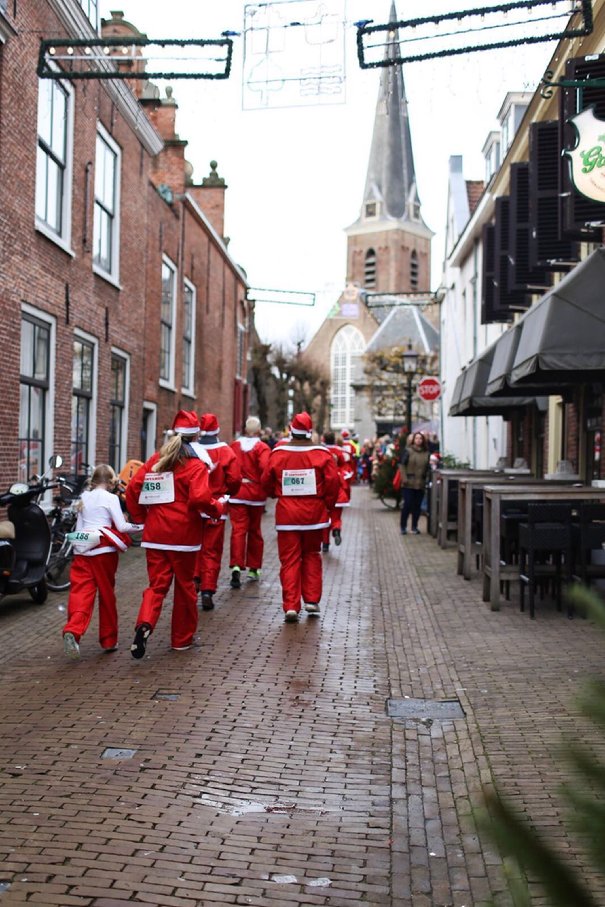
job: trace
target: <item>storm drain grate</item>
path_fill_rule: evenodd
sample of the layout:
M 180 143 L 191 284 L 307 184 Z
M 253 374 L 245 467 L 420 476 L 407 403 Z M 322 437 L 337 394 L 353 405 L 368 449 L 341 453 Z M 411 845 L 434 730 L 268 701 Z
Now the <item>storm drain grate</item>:
M 388 699 L 386 705 L 386 712 L 389 717 L 440 720 L 464 718 L 465 714 L 458 699 L 448 700 L 435 700 L 406 698 L 404 699 Z
M 102 752 L 101 758 L 112 759 L 129 759 L 133 758 L 137 751 L 136 749 L 116 748 L 108 747 Z
M 158 690 L 151 698 L 155 700 L 174 701 L 178 700 L 180 695 L 179 693 Z

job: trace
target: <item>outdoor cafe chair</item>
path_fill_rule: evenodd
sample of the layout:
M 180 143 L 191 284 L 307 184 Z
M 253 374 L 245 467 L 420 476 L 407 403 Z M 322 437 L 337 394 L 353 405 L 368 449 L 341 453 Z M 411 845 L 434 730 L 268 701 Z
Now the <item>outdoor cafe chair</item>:
M 519 527 L 519 568 L 520 590 L 520 610 L 525 611 L 525 586 L 528 590 L 530 619 L 535 619 L 535 591 L 539 583 L 542 592 L 546 586 L 552 584 L 558 610 L 561 610 L 562 587 L 563 578 L 567 581 L 571 580 L 572 558 L 572 504 L 558 503 L 532 503 L 528 505 L 527 523 L 522 523 Z M 573 610 L 569 605 L 568 616 L 572 618 Z
M 575 545 L 575 562 L 573 572 L 573 579 L 589 586 L 596 579 L 605 578 L 605 555 L 603 555 L 603 561 L 599 563 L 599 559 L 594 557 L 594 552 L 602 553 L 605 542 L 605 504 L 599 503 L 581 503 L 579 509 L 579 524 L 574 527 Z

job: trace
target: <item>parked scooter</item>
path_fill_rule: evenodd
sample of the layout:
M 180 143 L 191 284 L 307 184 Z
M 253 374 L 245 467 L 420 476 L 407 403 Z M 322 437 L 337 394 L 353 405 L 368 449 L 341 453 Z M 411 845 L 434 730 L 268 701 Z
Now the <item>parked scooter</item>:
M 8 507 L 8 520 L 0 522 L 0 600 L 6 596 L 20 593 L 26 589 L 34 602 L 41 604 L 46 600 L 48 594 L 45 573 L 51 546 L 51 532 L 47 516 L 36 501 L 49 489 L 57 486 L 44 474 L 35 484 L 14 483 L 8 492 L 0 496 L 0 507 Z M 63 463 L 61 456 L 52 456 L 49 461 L 50 470 L 60 467 Z

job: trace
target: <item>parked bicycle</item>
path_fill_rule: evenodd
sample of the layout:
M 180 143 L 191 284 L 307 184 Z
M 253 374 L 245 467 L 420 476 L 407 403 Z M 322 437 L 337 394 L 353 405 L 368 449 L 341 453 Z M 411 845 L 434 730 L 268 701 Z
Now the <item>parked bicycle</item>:
M 57 477 L 59 492 L 54 499 L 54 505 L 48 515 L 51 531 L 51 551 L 46 570 L 46 585 L 52 591 L 64 591 L 70 588 L 70 570 L 74 552 L 72 542 L 67 534 L 75 530 L 77 518 L 77 511 L 76 506 L 88 480 L 88 475 L 84 474 Z

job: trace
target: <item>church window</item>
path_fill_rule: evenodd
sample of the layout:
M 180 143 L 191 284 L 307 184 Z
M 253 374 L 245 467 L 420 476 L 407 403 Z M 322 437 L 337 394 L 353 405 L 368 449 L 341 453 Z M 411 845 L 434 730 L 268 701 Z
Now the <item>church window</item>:
M 350 384 L 363 381 L 362 357 L 365 347 L 365 342 L 361 332 L 351 325 L 346 325 L 338 331 L 332 342 L 331 349 L 331 427 L 336 428 L 349 427 L 353 425 L 354 419 L 354 405 L 355 391 Z
M 412 250 L 410 260 L 410 285 L 412 290 L 414 291 L 418 289 L 419 281 L 419 265 L 418 256 L 416 250 Z
M 376 288 L 377 280 L 376 282 L 377 269 L 376 253 L 374 249 L 370 249 L 366 252 L 364 264 L 364 284 L 365 288 L 370 289 Z
M 377 206 L 376 202 L 368 202 L 365 206 L 365 211 L 366 217 L 377 217 Z

